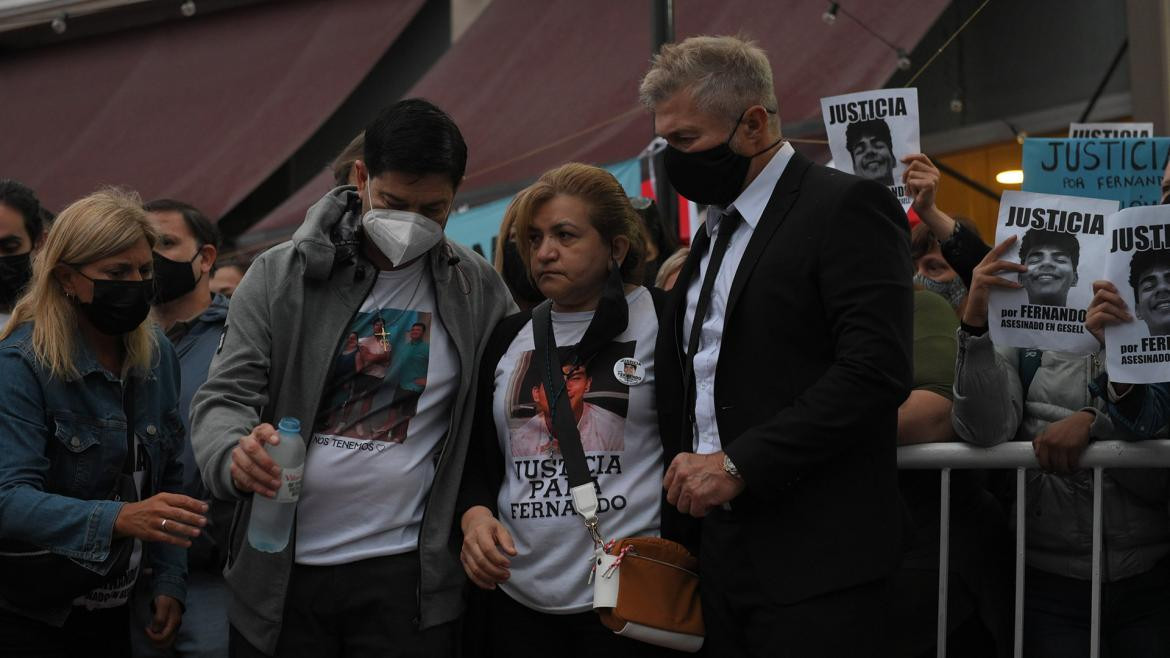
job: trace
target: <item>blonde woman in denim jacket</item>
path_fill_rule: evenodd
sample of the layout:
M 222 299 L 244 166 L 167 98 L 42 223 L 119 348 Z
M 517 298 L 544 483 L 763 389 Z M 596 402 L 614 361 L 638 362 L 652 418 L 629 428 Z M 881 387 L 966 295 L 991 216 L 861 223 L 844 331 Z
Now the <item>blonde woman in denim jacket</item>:
M 0 546 L 0 655 L 68 656 L 96 652 L 129 655 L 128 599 L 138 578 L 152 572 L 154 617 L 146 633 L 160 646 L 171 642 L 181 619 L 186 577 L 186 547 L 205 524 L 204 503 L 175 493 L 181 485 L 182 422 L 178 415 L 179 369 L 173 350 L 148 322 L 154 236 L 137 195 L 107 189 L 77 201 L 59 215 L 34 263 L 32 280 L 0 339 Z

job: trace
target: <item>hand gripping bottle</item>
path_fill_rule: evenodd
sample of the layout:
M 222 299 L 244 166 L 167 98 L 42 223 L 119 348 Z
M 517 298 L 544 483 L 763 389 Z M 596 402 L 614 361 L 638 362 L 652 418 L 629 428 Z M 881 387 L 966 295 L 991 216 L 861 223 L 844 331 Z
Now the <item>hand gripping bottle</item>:
M 269 553 L 281 553 L 288 544 L 301 488 L 306 450 L 305 443 L 300 433 L 300 423 L 296 418 L 284 417 L 279 421 L 278 429 L 279 444 L 264 444 L 269 455 L 281 469 L 281 484 L 274 499 L 260 494 L 254 494 L 247 534 L 249 543 L 257 550 Z

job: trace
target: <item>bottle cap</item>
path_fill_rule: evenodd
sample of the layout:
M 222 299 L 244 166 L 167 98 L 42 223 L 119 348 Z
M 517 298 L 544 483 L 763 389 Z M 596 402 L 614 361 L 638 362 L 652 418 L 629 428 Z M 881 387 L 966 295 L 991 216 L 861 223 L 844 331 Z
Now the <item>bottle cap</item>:
M 299 433 L 301 429 L 301 425 L 298 419 L 291 417 L 282 417 L 278 424 L 278 430 L 282 432 L 291 433 Z

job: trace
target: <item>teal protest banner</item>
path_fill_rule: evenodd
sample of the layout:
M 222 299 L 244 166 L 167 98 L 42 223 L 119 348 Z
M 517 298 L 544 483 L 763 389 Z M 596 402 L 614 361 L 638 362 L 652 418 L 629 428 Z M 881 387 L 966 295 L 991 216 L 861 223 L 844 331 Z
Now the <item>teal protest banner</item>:
M 1076 196 L 1119 201 L 1122 208 L 1160 204 L 1161 195 L 1160 185 L 1170 154 L 1170 137 L 1128 139 L 1073 139 L 1037 138 L 1025 140 L 1023 147 L 1023 191 Z
M 491 262 L 494 254 L 495 243 L 505 211 L 512 197 L 508 196 L 461 212 L 452 213 L 445 230 L 446 235 L 454 241 L 475 250 Z M 635 196 L 640 194 L 641 186 L 641 173 L 640 160 L 636 158 L 603 167 L 615 176 L 628 195 Z

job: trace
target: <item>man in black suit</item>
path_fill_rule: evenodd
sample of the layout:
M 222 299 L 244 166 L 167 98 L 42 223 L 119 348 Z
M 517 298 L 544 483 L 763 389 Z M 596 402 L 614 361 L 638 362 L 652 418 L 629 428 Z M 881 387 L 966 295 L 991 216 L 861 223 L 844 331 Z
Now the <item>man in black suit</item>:
M 672 185 L 691 200 L 713 206 L 668 301 L 657 348 L 658 410 L 665 453 L 667 500 L 686 516 L 701 518 L 700 564 L 709 656 L 882 656 L 886 581 L 900 561 L 903 517 L 897 487 L 895 440 L 898 406 L 907 397 L 911 380 L 912 289 L 907 218 L 886 186 L 810 163 L 781 138 L 770 68 L 765 53 L 752 43 L 729 37 L 697 37 L 664 47 L 641 83 L 641 99 L 653 111 L 656 132 L 668 141 L 665 162 Z M 685 540 L 694 539 L 666 516 L 663 533 Z

